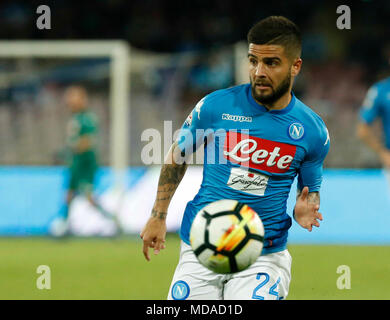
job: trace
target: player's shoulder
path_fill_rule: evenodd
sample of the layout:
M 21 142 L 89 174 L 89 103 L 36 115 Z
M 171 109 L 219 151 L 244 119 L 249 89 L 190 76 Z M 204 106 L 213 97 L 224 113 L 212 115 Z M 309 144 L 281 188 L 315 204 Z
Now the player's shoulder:
M 383 92 L 387 92 L 390 91 L 390 77 L 387 77 L 376 82 L 370 86 L 368 90 L 368 94 L 377 96 Z
M 84 125 L 95 126 L 98 124 L 98 119 L 97 115 L 94 111 L 90 110 L 86 110 L 85 112 L 80 113 L 80 120 Z
M 325 123 L 321 117 L 321 116 L 316 113 L 311 107 L 307 105 L 297 98 L 296 97 L 296 102 L 294 108 L 294 109 L 304 121 L 306 121 L 308 125 L 311 125 L 321 127 L 326 127 Z
M 97 114 L 95 113 L 96 112 L 90 109 L 89 109 L 85 112 L 85 116 L 88 118 L 95 119 L 97 119 Z
M 366 94 L 365 98 L 362 103 L 361 108 L 363 113 L 366 111 L 371 110 L 376 104 L 376 106 L 380 106 L 383 98 L 386 98 L 390 96 L 390 77 L 386 78 L 376 82 L 369 87 Z
M 237 96 L 243 93 L 245 89 L 245 85 L 239 85 L 231 87 L 217 90 L 210 93 L 203 97 L 195 106 L 195 110 L 198 114 L 198 118 L 201 113 L 211 119 L 213 115 L 218 114 L 221 110 L 225 110 L 233 105 L 236 100 Z
M 382 79 L 374 83 L 374 86 L 376 86 L 380 88 L 385 88 L 390 89 L 390 77 L 388 77 L 383 79 Z
M 210 93 L 203 98 L 204 102 L 212 102 L 225 101 L 229 99 L 231 99 L 240 94 L 243 92 L 248 84 L 241 84 L 243 85 L 238 85 L 222 89 L 217 90 Z
M 302 122 L 303 126 L 306 127 L 306 130 L 310 131 L 310 135 L 312 136 L 314 140 L 320 139 L 321 141 L 329 138 L 329 133 L 326 125 L 324 121 L 311 107 L 307 105 L 297 98 L 296 97 L 296 102 L 294 108 L 296 115 Z

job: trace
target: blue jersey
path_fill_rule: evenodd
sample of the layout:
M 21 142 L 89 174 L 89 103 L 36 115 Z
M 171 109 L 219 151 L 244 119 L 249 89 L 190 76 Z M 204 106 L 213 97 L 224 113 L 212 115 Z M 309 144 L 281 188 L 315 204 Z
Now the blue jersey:
M 203 180 L 199 191 L 193 200 L 188 202 L 183 217 L 180 234 L 183 241 L 189 244 L 189 235 L 192 222 L 197 212 L 209 203 L 222 199 L 233 199 L 248 205 L 258 213 L 264 225 L 265 231 L 265 240 L 262 255 L 286 249 L 288 230 L 291 225 L 291 218 L 287 213 L 287 201 L 294 178 L 298 175 L 298 189 L 309 186 L 309 192 L 319 191 L 322 180 L 322 171 L 323 161 L 328 152 L 330 142 L 328 131 L 322 119 L 293 95 L 288 106 L 280 110 L 269 110 L 256 102 L 252 96 L 250 83 L 213 92 L 205 97 L 197 104 L 184 123 L 177 140 L 183 155 L 191 153 L 203 144 L 204 150 Z
M 390 78 L 386 79 L 381 81 L 374 84 L 368 91 L 360 112 L 360 119 L 367 124 L 371 124 L 376 118 L 380 117 L 382 121 L 386 149 L 390 149 Z

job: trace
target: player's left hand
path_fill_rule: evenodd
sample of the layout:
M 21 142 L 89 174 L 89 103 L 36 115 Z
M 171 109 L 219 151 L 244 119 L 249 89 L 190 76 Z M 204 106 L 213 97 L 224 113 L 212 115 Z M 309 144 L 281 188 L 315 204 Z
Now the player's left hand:
M 150 217 L 142 231 L 141 230 L 140 236 L 143 241 L 143 252 L 146 260 L 150 262 L 149 248 L 154 248 L 154 255 L 159 254 L 160 250 L 165 249 L 165 238 L 167 229 L 166 228 L 166 224 L 165 219 L 162 219 L 154 217 Z
M 304 187 L 301 193 L 297 199 L 294 211 L 295 212 L 294 217 L 295 221 L 304 228 L 311 232 L 313 226 L 319 227 L 320 225 L 318 220 L 322 221 L 323 219 L 322 214 L 318 212 L 319 208 L 319 204 L 309 200 L 309 187 Z

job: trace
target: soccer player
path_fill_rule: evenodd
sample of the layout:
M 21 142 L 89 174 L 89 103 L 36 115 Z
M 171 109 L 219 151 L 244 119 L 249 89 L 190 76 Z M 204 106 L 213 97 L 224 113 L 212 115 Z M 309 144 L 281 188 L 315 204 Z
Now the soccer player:
M 357 136 L 369 147 L 377 154 L 385 170 L 389 184 L 390 182 L 390 77 L 373 84 L 368 91 L 365 99 L 361 107 L 359 121 L 357 127 Z M 371 127 L 373 123 L 377 118 L 381 118 L 384 135 L 384 143 L 376 136 Z
M 65 102 L 72 114 L 67 126 L 67 139 L 66 143 L 69 156 L 69 168 L 70 178 L 65 203 L 61 210 L 61 219 L 55 220 L 52 226 L 52 231 L 55 235 L 60 236 L 68 232 L 68 221 L 69 207 L 76 194 L 83 194 L 94 207 L 102 214 L 107 217 L 111 218 L 113 216 L 100 206 L 93 195 L 94 180 L 98 168 L 97 149 L 98 120 L 96 114 L 88 108 L 88 96 L 84 87 L 80 86 L 70 86 L 65 93 Z
M 143 240 L 143 252 L 146 259 L 150 261 L 149 248 L 153 248 L 155 255 L 165 248 L 166 218 L 169 203 L 187 168 L 188 156 L 204 141 L 205 154 L 202 184 L 198 193 L 187 205 L 183 217 L 180 234 L 182 240 L 180 258 L 168 295 L 168 299 L 258 299 L 283 299 L 287 297 L 291 276 L 291 257 L 287 249 L 288 230 L 293 222 L 286 211 L 288 195 L 294 179 L 298 175 L 298 194 L 293 215 L 298 224 L 309 231 L 323 219 L 319 211 L 323 161 L 328 152 L 330 142 L 327 128 L 321 118 L 292 93 L 293 80 L 300 72 L 302 63 L 301 54 L 301 39 L 298 27 L 285 17 L 271 16 L 255 24 L 248 33 L 249 48 L 248 53 L 250 83 L 216 91 L 204 97 L 196 106 L 184 123 L 177 140 L 171 147 L 161 171 L 157 195 L 151 215 L 140 235 Z M 227 275 L 214 273 L 200 264 L 191 249 L 189 239 L 191 224 L 197 212 L 206 205 L 219 199 L 233 199 L 248 205 L 258 213 L 263 222 L 265 230 L 264 248 L 261 255 L 254 264 L 242 271 Z

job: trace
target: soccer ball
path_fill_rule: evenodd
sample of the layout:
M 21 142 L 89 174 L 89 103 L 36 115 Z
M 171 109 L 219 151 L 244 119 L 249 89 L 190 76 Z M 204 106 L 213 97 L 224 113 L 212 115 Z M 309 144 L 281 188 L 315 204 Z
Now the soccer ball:
M 263 247 L 264 233 L 264 228 L 261 220 L 257 213 L 247 205 L 234 200 L 224 199 L 211 203 L 198 212 L 193 222 L 190 232 L 190 240 L 191 246 L 199 262 L 213 272 L 225 274 L 238 272 L 243 270 L 250 266 L 260 255 Z

